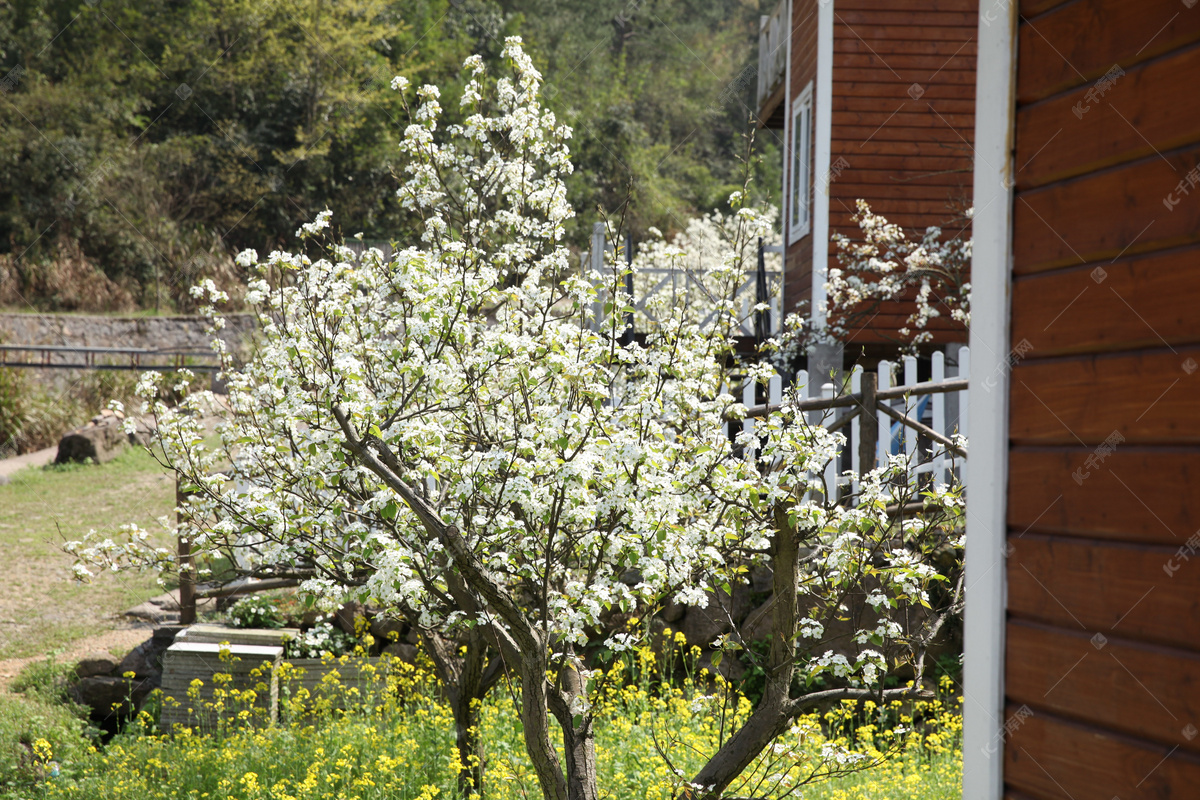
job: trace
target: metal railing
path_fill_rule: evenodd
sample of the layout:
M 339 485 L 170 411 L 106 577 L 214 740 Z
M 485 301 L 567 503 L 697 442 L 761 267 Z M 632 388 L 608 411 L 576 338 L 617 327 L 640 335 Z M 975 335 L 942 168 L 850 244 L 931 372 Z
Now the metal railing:
M 197 372 L 218 372 L 221 368 L 218 357 L 211 349 L 202 347 L 153 349 L 137 348 L 0 344 L 0 367 L 53 369 L 127 370 L 134 371 L 172 371 L 184 368 Z
M 779 254 L 783 249 L 777 245 L 767 245 L 759 240 L 755 268 L 745 270 L 733 294 L 735 307 L 740 305 L 735 336 L 760 342 L 780 332 L 784 270 L 774 257 L 768 265 L 767 254 Z M 709 294 L 710 288 L 704 284 L 704 270 L 682 267 L 665 268 L 642 268 L 638 270 L 636 283 L 633 275 L 625 275 L 624 289 L 633 299 L 633 313 L 629 315 L 627 323 L 639 334 L 657 325 L 659 321 L 653 311 L 653 300 L 669 296 L 668 308 L 676 308 L 690 297 L 716 302 Z M 607 242 L 605 224 L 597 222 L 594 226 L 589 249 L 581 255 L 581 267 L 585 274 L 600 277 L 596 282 L 597 294 L 592 316 L 593 321 L 601 318 L 604 305 L 607 301 L 615 267 L 610 257 L 614 248 Z M 702 330 L 712 324 L 718 317 L 716 310 L 703 314 L 698 321 Z M 631 265 L 632 244 L 627 240 L 625 249 L 626 267 Z

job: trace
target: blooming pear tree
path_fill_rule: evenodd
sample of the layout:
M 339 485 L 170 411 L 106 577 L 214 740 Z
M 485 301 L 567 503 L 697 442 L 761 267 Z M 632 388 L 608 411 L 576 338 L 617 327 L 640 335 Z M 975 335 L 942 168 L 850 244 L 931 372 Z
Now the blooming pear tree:
M 961 495 L 951 487 L 918 487 L 898 461 L 866 475 L 856 504 L 840 505 L 821 477 L 842 436 L 807 422 L 792 393 L 731 442 L 725 426 L 748 412 L 722 387 L 769 378 L 769 366 L 738 364 L 731 349 L 737 316 L 730 294 L 707 298 L 718 323 L 702 330 L 685 308 L 662 303 L 645 342 L 626 342 L 624 276 L 613 270 L 606 302 L 596 309 L 598 275 L 580 275 L 562 239 L 570 131 L 538 104 L 539 76 L 515 37 L 505 45 L 508 74 L 491 79 L 478 56 L 467 60 L 463 123 L 443 128 L 437 88 L 393 83 L 410 104 L 399 199 L 422 223 L 419 234 L 387 256 L 340 245 L 328 211 L 299 231 L 303 252 L 242 253 L 242 263 L 259 271 L 246 296 L 261 324 L 256 353 L 242 365 L 213 340 L 226 365 L 227 399 L 196 391 L 173 407 L 153 374 L 138 386 L 157 422 L 161 458 L 180 474 L 189 492 L 182 531 L 197 552 L 228 553 L 258 576 L 294 576 L 328 608 L 361 598 L 407 615 L 452 691 L 465 795 L 483 786 L 475 701 L 503 676 L 518 706 L 526 751 L 546 799 L 597 800 L 594 680 L 584 649 L 615 610 L 645 614 L 669 599 L 699 607 L 711 602 L 707 586 L 736 582 L 750 565 L 770 566 L 774 591 L 765 698 L 695 775 L 677 774 L 680 796 L 716 798 L 762 765 L 764 752 L 790 757 L 780 741 L 803 711 L 841 699 L 885 699 L 920 691 L 927 647 L 961 600 L 961 589 L 932 591 L 955 572 L 934 569 L 933 553 L 960 550 Z M 123 539 L 75 543 L 80 569 L 139 562 L 170 566 L 170 555 L 146 547 L 147 533 L 131 528 Z M 735 202 L 734 219 L 713 273 L 744 272 L 747 248 L 771 223 Z M 779 785 L 798 785 L 855 765 L 833 751 L 820 764 L 787 763 L 767 776 Z M 639 643 L 627 633 L 604 634 L 606 647 L 618 652 Z M 913 688 L 883 689 L 883 681 L 900 673 L 913 679 Z M 202 286 L 218 329 L 220 291 Z M 214 436 L 201 417 L 214 408 L 222 418 Z M 748 649 L 737 629 L 724 643 L 731 652 Z
M 781 340 L 780 362 L 787 363 L 812 343 L 843 341 L 878 315 L 884 303 L 900 301 L 911 302 L 913 307 L 902 327 L 895 331 L 895 343 L 909 353 L 932 340 L 931 321 L 944 317 L 966 329 L 970 320 L 970 268 L 973 239 L 963 234 L 945 240 L 943 230 L 931 225 L 919 240 L 908 239 L 900 226 L 873 212 L 866 201 L 859 199 L 853 218 L 863 234 L 859 241 L 837 232 L 831 238 L 837 249 L 839 267 L 828 270 L 826 283 L 825 326 L 820 330 L 810 330 L 804 316 L 791 313 L 785 321 L 785 332 Z M 974 210 L 968 208 L 963 215 L 968 225 Z

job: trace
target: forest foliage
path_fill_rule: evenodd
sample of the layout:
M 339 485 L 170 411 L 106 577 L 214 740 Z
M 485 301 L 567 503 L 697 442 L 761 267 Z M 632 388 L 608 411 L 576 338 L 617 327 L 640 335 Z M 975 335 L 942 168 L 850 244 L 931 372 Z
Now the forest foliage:
M 192 310 L 188 289 L 204 277 L 234 291 L 243 278 L 231 255 L 250 245 L 265 250 L 291 240 L 295 230 L 332 206 L 371 242 L 410 242 L 416 229 L 396 199 L 396 145 L 404 119 L 389 81 L 399 73 L 443 87 L 448 115 L 457 112 L 458 67 L 470 52 L 497 62 L 505 35 L 521 34 L 546 81 L 546 103 L 576 130 L 569 202 L 582 211 L 566 238 L 584 246 L 589 224 L 601 214 L 621 214 L 636 238 L 650 228 L 679 231 L 691 216 L 720 208 L 740 180 L 739 164 L 754 98 L 759 3 L 739 0 L 601 0 L 265 0 L 115 2 L 111 0 L 20 0 L 0 5 L 0 274 L 0 306 L 54 310 Z M 768 135 L 758 146 L 758 192 L 778 186 L 778 148 Z

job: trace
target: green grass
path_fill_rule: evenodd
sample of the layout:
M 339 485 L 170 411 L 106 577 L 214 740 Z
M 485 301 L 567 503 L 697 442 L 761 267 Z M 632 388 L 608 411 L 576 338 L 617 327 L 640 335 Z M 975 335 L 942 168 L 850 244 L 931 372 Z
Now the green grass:
M 120 612 L 162 591 L 153 575 L 124 573 L 99 575 L 89 586 L 77 583 L 70 573 L 71 557 L 60 550 L 62 542 L 81 538 L 91 529 L 113 532 L 122 523 L 135 522 L 154 531 L 158 518 L 171 514 L 174 506 L 174 479 L 144 450 L 130 448 L 105 465 L 72 465 L 25 469 L 10 476 L 10 484 L 0 486 L 0 552 L 4 552 L 3 581 L 0 585 L 0 659 L 45 655 L 69 645 L 73 640 L 114 628 Z

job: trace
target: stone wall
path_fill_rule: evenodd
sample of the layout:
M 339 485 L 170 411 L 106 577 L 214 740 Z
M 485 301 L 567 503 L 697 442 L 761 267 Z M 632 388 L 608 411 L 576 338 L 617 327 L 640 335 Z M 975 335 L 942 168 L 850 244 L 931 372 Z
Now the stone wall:
M 123 347 L 153 349 L 209 349 L 210 338 L 205 331 L 207 323 L 204 318 L 195 316 L 158 316 L 130 317 L 65 314 L 0 313 L 0 341 L 7 344 L 21 344 L 88 347 Z M 245 342 L 256 327 L 254 317 L 249 314 L 233 314 L 228 316 L 221 337 L 233 350 Z

